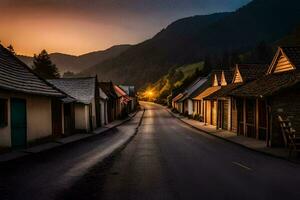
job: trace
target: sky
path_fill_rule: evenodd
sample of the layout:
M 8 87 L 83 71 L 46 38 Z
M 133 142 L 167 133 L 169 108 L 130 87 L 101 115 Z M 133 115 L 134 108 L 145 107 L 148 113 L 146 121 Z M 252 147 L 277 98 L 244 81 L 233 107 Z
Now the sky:
M 12 44 L 18 54 L 31 55 L 45 49 L 49 52 L 58 52 L 78 55 L 93 51 L 106 49 L 114 45 L 123 44 L 135 44 L 152 37 L 158 32 L 172 22 L 183 17 L 226 11 L 233 11 L 251 1 L 249 0 L 0 0 L 0 40 L 2 44 L 6 46 Z

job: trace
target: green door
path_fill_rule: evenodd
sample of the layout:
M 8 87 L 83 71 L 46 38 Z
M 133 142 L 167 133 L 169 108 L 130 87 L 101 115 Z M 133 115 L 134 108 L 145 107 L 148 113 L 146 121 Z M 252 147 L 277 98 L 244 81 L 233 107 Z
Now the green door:
M 26 146 L 27 123 L 26 118 L 26 101 L 21 99 L 12 98 L 11 101 L 11 139 L 12 147 L 15 148 L 21 148 Z

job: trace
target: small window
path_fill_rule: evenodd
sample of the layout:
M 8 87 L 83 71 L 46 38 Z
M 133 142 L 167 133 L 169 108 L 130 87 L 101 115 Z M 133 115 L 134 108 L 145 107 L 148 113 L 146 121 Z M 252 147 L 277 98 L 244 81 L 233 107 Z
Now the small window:
M 4 127 L 7 126 L 8 122 L 8 115 L 7 100 L 5 99 L 0 99 L 0 127 Z

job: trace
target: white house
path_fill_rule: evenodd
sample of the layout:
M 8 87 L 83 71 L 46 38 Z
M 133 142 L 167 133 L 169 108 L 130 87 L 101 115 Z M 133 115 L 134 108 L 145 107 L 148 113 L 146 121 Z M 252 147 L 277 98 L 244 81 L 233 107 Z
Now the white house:
M 52 102 L 57 100 L 66 96 L 43 79 L 34 74 L 32 70 L 2 46 L 0 44 L 0 146 L 3 147 L 24 148 L 30 142 L 43 138 L 51 136 L 56 127 L 61 127 L 62 121 L 62 117 L 56 118 L 53 116 L 55 112 L 52 109 Z

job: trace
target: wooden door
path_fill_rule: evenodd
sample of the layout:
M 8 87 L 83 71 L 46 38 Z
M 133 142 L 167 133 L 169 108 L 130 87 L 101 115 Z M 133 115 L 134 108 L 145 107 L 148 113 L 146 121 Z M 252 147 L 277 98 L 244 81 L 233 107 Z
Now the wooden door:
M 252 138 L 256 138 L 256 101 L 251 99 L 252 100 L 246 100 L 246 132 L 247 136 Z
M 22 148 L 26 146 L 27 136 L 27 126 L 26 107 L 26 100 L 14 98 L 12 98 L 11 101 L 11 143 L 13 148 Z
M 67 103 L 69 104 L 64 104 L 64 130 L 65 134 L 73 134 L 75 129 L 75 117 L 74 104 L 72 103 Z

